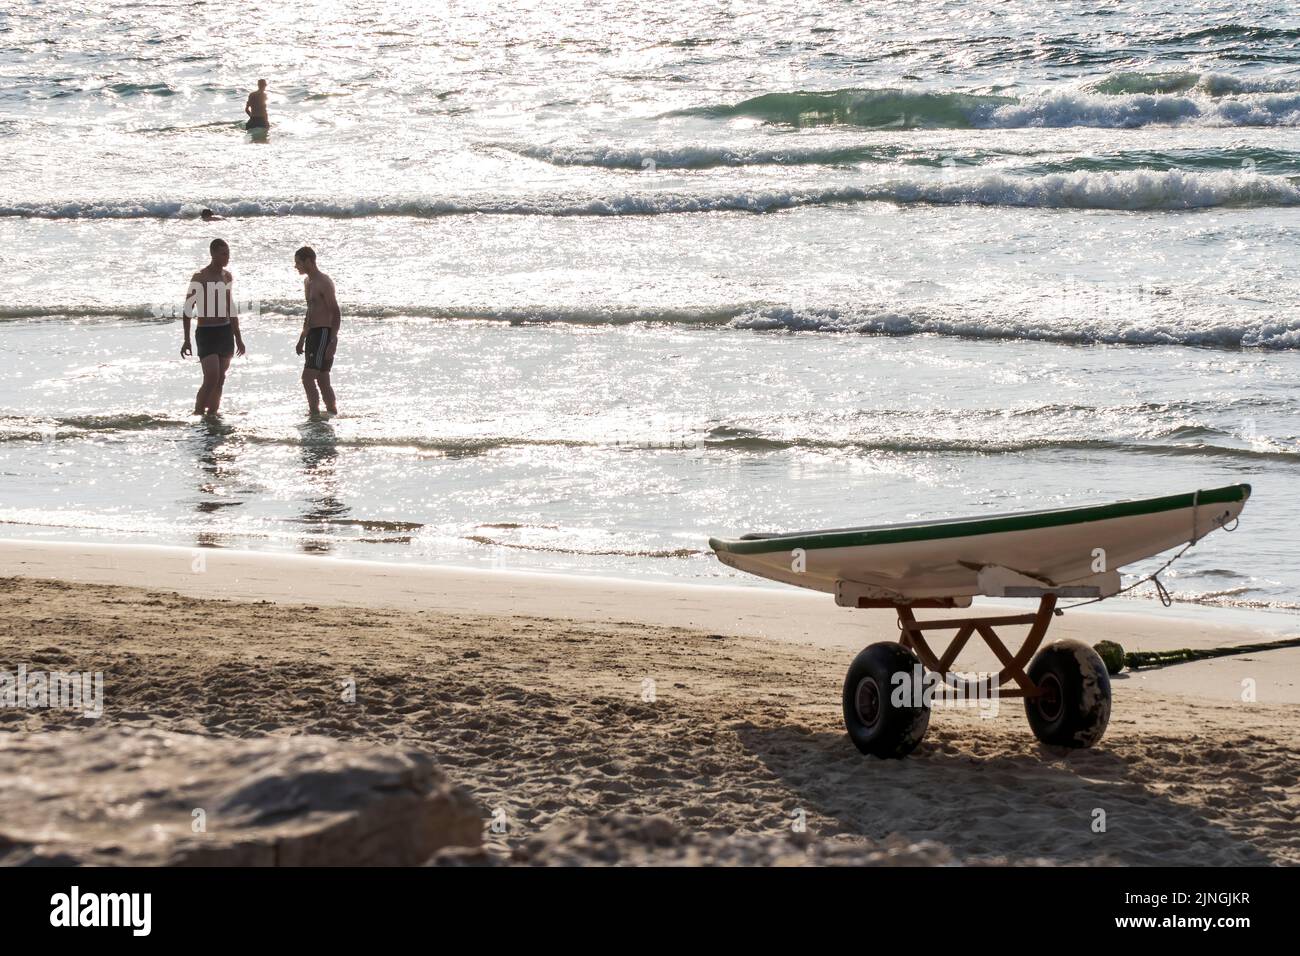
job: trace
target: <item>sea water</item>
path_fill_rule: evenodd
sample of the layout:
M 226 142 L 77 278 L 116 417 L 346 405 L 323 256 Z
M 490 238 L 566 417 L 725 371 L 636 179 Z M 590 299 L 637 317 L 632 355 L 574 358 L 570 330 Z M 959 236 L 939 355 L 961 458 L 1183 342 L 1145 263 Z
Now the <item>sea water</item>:
M 1165 575 L 1179 600 L 1294 611 L 1300 604 L 1300 223 L 1300 26 L 1285 3 L 1114 3 L 561 2 L 522 4 L 297 2 L 241 8 L 183 3 L 118 4 L 96 14 L 73 2 L 5 5 L 0 17 L 0 535 L 289 550 L 393 560 L 713 581 L 738 579 L 709 555 L 707 537 L 1070 506 L 1249 481 L 1255 489 L 1236 534 L 1213 534 Z M 199 366 L 180 356 L 179 306 L 214 236 L 227 240 L 248 355 L 233 362 L 220 419 L 190 417 Z M 310 243 L 337 286 L 344 316 L 334 375 L 341 416 L 311 422 L 298 378 L 302 288 L 291 256 Z M 256 139 L 242 129 L 244 99 L 260 77 L 269 80 L 271 132 Z

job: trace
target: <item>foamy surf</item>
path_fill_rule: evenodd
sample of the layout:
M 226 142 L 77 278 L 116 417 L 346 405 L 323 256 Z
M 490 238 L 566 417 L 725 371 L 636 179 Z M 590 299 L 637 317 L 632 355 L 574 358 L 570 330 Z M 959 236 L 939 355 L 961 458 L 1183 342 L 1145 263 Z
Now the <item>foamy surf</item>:
M 733 103 L 688 107 L 663 114 L 663 119 L 698 118 L 720 120 L 744 119 L 791 127 L 848 126 L 876 129 L 1007 129 L 1045 127 L 1091 127 L 1121 129 L 1154 126 L 1259 127 L 1300 125 L 1300 88 L 1288 85 L 1283 92 L 1204 91 L 1204 95 L 1155 92 L 1111 92 L 1080 90 L 1048 90 L 1016 96 L 968 92 L 914 91 L 901 88 L 853 88 L 824 91 L 768 92 Z M 1159 81 L 1112 81 L 1109 89 L 1121 90 L 1126 82 L 1135 87 L 1159 88 Z M 1199 79 L 1188 88 L 1198 90 Z
M 728 212 L 762 213 L 849 203 L 880 202 L 897 204 L 974 205 L 1053 209 L 1142 210 L 1185 210 L 1224 207 L 1294 206 L 1300 203 L 1300 185 L 1288 178 L 1237 171 L 1134 170 L 1056 173 L 1033 177 L 1001 173 L 958 172 L 921 178 L 901 177 L 857 185 L 753 189 L 714 193 L 655 191 L 603 196 L 542 195 L 530 198 L 402 198 L 338 201 L 312 199 L 213 200 L 208 207 L 226 218 L 313 217 L 353 219 L 376 217 L 437 218 L 468 215 L 574 217 L 652 216 Z M 78 202 L 0 204 L 0 217 L 48 219 L 165 219 L 197 216 L 189 204 L 157 200 L 95 200 Z
M 1241 147 L 1129 150 L 1073 155 L 1066 149 L 956 149 L 920 145 L 852 145 L 841 143 L 763 147 L 693 143 L 667 147 L 629 144 L 542 144 L 500 143 L 493 147 L 560 167 L 585 167 L 653 174 L 665 170 L 697 170 L 773 166 L 819 166 L 845 168 L 891 164 L 959 172 L 986 164 L 998 164 L 1004 173 L 1026 175 L 1048 172 L 1203 170 L 1229 170 L 1300 175 L 1300 153 L 1283 149 Z
M 998 339 L 1087 344 L 1174 345 L 1207 347 L 1292 349 L 1300 347 L 1300 319 L 1288 321 L 1201 324 L 1192 322 L 1144 321 L 1138 316 L 1125 319 L 1102 319 L 1076 315 L 1058 322 L 991 315 L 949 314 L 938 309 L 909 311 L 855 307 L 843 309 L 796 309 L 786 306 L 762 308 L 731 320 L 731 327 L 761 330 L 871 334 L 895 336 L 930 334 L 970 339 Z
M 1174 346 L 1227 349 L 1300 350 L 1300 319 L 1216 316 L 1172 318 L 1168 310 L 1151 308 L 1146 314 L 1105 310 L 1091 318 L 1077 299 L 1077 289 L 1063 294 L 1058 314 L 1033 316 L 1006 309 L 985 313 L 942 306 L 903 308 L 863 304 L 812 307 L 758 302 L 740 302 L 724 306 L 670 308 L 611 306 L 566 307 L 542 305 L 514 308 L 356 303 L 348 308 L 349 317 L 362 320 L 467 322 L 528 326 L 567 325 L 600 327 L 604 326 L 657 325 L 749 331 L 904 337 L 927 335 L 976 341 L 998 340 L 1090 345 Z M 180 318 L 155 305 L 138 304 L 115 307 L 77 305 L 0 309 L 0 321 L 139 321 L 147 318 L 170 322 Z M 261 303 L 261 317 L 290 323 L 297 320 L 297 303 L 291 300 L 271 300 Z M 68 423 L 76 427 L 93 427 L 94 415 Z

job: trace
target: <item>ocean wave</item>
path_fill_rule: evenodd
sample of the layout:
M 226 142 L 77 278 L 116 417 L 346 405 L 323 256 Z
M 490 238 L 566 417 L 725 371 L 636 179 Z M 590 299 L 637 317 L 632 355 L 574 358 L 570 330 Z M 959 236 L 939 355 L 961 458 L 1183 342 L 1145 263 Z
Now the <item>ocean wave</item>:
M 1184 210 L 1220 207 L 1289 206 L 1300 204 L 1300 185 L 1284 177 L 1262 176 L 1251 172 L 1162 170 L 1136 170 L 1124 171 L 1083 171 L 1027 177 L 998 173 L 953 176 L 949 178 L 892 182 L 862 188 L 862 200 L 872 199 L 904 204 L 1011 206 L 1015 207 L 1133 211 L 1160 210 Z
M 964 436 L 972 422 L 983 420 L 993 434 L 1002 434 L 996 425 L 1006 418 L 1003 410 L 967 410 L 949 413 L 963 423 L 951 434 L 934 434 L 939 427 L 932 412 L 917 416 L 908 410 L 874 410 L 851 417 L 863 419 L 861 428 L 846 423 L 841 430 L 852 435 L 879 430 L 879 421 L 904 422 L 904 427 L 893 434 L 851 438 L 834 435 L 800 434 L 785 425 L 769 432 L 761 425 L 732 423 L 692 424 L 683 421 L 673 434 L 616 430 L 586 437 L 492 434 L 468 437 L 444 437 L 424 435 L 332 435 L 325 439 L 296 432 L 270 432 L 232 420 L 220 423 L 185 421 L 149 414 L 40 419 L 17 416 L 0 418 L 0 442 L 78 441 L 91 437 L 165 429 L 203 441 L 216 437 L 261 446 L 400 449 L 457 459 L 513 449 L 635 449 L 645 451 L 719 451 L 745 454 L 795 452 L 907 455 L 1006 455 L 1069 451 L 1181 458 L 1207 458 L 1249 462 L 1300 463 L 1300 443 L 1258 440 L 1249 446 L 1178 440 L 1180 428 L 1156 429 L 1154 437 L 1075 437 L 1054 433 L 1003 439 L 978 435 Z M 337 524 L 354 524 L 366 531 L 407 532 L 420 529 L 414 524 L 328 519 Z M 1040 412 L 1050 430 L 1061 431 L 1049 411 L 1020 409 L 1020 420 Z M 1131 417 L 1139 420 L 1164 414 L 1154 407 Z M 1124 409 L 1093 409 L 1093 416 L 1122 414 Z M 1231 440 L 1226 433 L 1207 427 L 1206 435 Z M 509 531 L 509 526 L 481 526 Z
M 990 111 L 981 126 L 988 128 L 1093 127 L 1127 129 L 1154 125 L 1224 127 L 1300 127 L 1300 92 L 1287 93 L 1215 98 L 1151 94 L 1108 96 L 1100 94 L 1055 93 L 1026 98 Z
M 89 90 L 84 92 L 106 92 L 121 97 L 148 96 L 158 96 L 169 97 L 177 94 L 177 90 L 165 82 L 144 83 L 120 82 L 107 85 L 97 90 Z
M 735 103 L 694 107 L 663 113 L 663 118 L 692 117 L 729 120 L 743 118 L 796 127 L 845 125 L 877 129 L 928 129 L 1072 127 L 1134 128 L 1153 125 L 1246 126 L 1300 126 L 1300 89 L 1287 92 L 1208 96 L 1143 93 L 1118 94 L 1088 91 L 1056 91 L 1019 97 L 958 92 L 914 92 L 892 88 L 852 88 L 819 92 L 802 91 L 764 94 Z
M 1286 611 L 1300 611 L 1300 603 L 1280 600 L 1272 600 L 1265 598 L 1250 598 L 1243 596 L 1255 592 L 1254 588 L 1244 587 L 1229 590 L 1200 593 L 1193 591 L 1175 591 L 1168 595 L 1174 602 L 1243 610 Z M 1153 597 L 1157 596 L 1154 592 L 1143 597 Z
M 1147 42 L 1162 45 L 1201 45 L 1218 40 L 1256 42 L 1294 42 L 1300 39 L 1300 29 L 1292 28 L 1267 27 L 1249 24 L 1227 23 L 1142 38 Z
M 973 340 L 1019 340 L 1081 345 L 1182 346 L 1208 348 L 1286 350 L 1300 349 L 1300 318 L 1269 320 L 1236 319 L 1196 320 L 1086 318 L 1063 304 L 1060 318 L 1015 316 L 1002 309 L 994 313 L 965 312 L 921 306 L 906 310 L 867 306 L 796 308 L 764 302 L 740 302 L 721 306 L 690 308 L 603 306 L 572 308 L 540 305 L 532 307 L 485 307 L 349 304 L 346 313 L 356 319 L 502 322 L 517 325 L 605 325 L 660 324 L 722 327 L 749 331 L 897 336 L 934 335 Z M 135 321 L 156 316 L 154 305 L 110 307 L 54 305 L 47 307 L 0 307 L 0 321 L 102 319 Z M 300 321 L 300 300 L 262 301 L 259 314 Z
M 585 167 L 642 172 L 766 166 L 804 166 L 851 167 L 882 164 L 956 170 L 991 162 L 1021 162 L 1003 171 L 1021 175 L 1060 172 L 1088 172 L 1150 170 L 1230 170 L 1253 169 L 1258 172 L 1300 175 L 1300 151 L 1244 146 L 1156 150 L 1124 150 L 1074 155 L 1042 150 L 944 150 L 895 145 L 850 145 L 750 147 L 689 144 L 668 147 L 625 145 L 535 145 L 502 143 L 495 146 L 528 158 L 564 167 Z
M 246 127 L 244 121 L 226 120 L 213 121 L 200 123 L 168 125 L 155 127 L 141 127 L 133 129 L 132 133 L 150 135 L 171 135 L 188 133 L 206 130 L 242 130 Z
M 579 166 L 644 171 L 648 169 L 702 169 L 767 165 L 786 166 L 812 165 L 847 166 L 894 161 L 907 152 L 905 148 L 894 146 L 842 146 L 734 147 L 694 144 L 673 147 L 583 146 L 497 144 L 499 148 L 558 166 Z M 941 165 L 943 157 L 935 157 L 932 165 Z
M 1032 437 L 1011 440 L 967 439 L 948 437 L 902 436 L 867 440 L 845 440 L 799 437 L 771 437 L 741 429 L 713 429 L 703 443 L 704 448 L 722 448 L 743 452 L 809 451 L 898 454 L 1019 455 L 1028 453 L 1070 451 L 1176 457 L 1222 458 L 1247 461 L 1271 460 L 1293 463 L 1300 461 L 1300 444 L 1289 450 L 1282 448 L 1268 450 L 1220 445 L 1130 441 L 1115 439 Z
M 730 327 L 772 331 L 874 334 L 895 336 L 931 334 L 970 339 L 1000 339 L 1054 342 L 1066 344 L 1165 345 L 1224 348 L 1300 349 L 1300 318 L 1282 322 L 1224 322 L 1213 325 L 1152 323 L 1147 325 L 1116 324 L 1075 318 L 1055 324 L 1020 318 L 945 314 L 940 312 L 826 308 L 820 309 L 795 309 L 784 305 L 760 308 L 731 320 Z
M 189 424 L 186 420 L 142 413 L 109 413 L 98 415 L 68 416 L 61 417 L 0 416 L 0 441 L 47 441 L 83 437 L 89 433 L 101 434 L 161 430 L 179 427 Z
M 0 416 L 0 442 L 42 442 L 80 440 L 90 436 L 120 435 L 150 431 L 167 430 L 202 441 L 216 438 L 236 440 L 255 445 L 303 447 L 408 449 L 452 458 L 469 457 L 509 448 L 543 447 L 566 448 L 631 447 L 648 450 L 675 450 L 693 442 L 703 445 L 703 439 L 695 440 L 679 435 L 639 436 L 612 434 L 603 440 L 563 436 L 492 435 L 445 437 L 422 435 L 348 435 L 266 431 L 240 423 L 238 419 L 219 420 L 177 419 L 162 415 L 140 413 L 58 417 Z
M 820 92 L 795 91 L 766 93 L 731 104 L 707 105 L 676 110 L 663 114 L 664 118 L 699 117 L 714 119 L 750 118 L 770 123 L 801 127 L 820 125 L 848 125 L 875 128 L 912 128 L 920 126 L 940 128 L 966 128 L 977 124 L 975 118 L 1018 101 L 1010 96 L 938 92 L 911 92 L 899 89 L 850 88 Z
M 1186 210 L 1225 207 L 1289 206 L 1300 204 L 1300 185 L 1284 177 L 1264 176 L 1247 171 L 1136 170 L 1122 171 L 1077 171 L 1028 177 L 1004 173 L 952 174 L 942 178 L 887 180 L 877 184 L 826 190 L 818 203 L 808 193 L 792 197 L 806 200 L 795 205 L 877 201 L 899 204 L 1003 206 L 1028 208 L 1133 211 Z
M 425 527 L 424 523 L 417 522 L 376 519 L 359 519 L 324 516 L 317 517 L 300 517 L 283 519 L 295 523 L 335 527 L 354 528 L 368 532 L 400 533 L 422 531 Z
M 1247 94 L 1300 92 L 1300 80 L 1283 77 L 1244 78 L 1213 71 L 1203 72 L 1187 71 L 1149 72 L 1132 71 L 1114 73 L 1087 85 L 1086 91 L 1111 95 L 1198 93 L 1212 97 Z
M 1187 170 L 1192 171 L 1220 170 L 1252 172 L 1262 174 L 1300 175 L 1300 152 L 1282 149 L 1238 146 L 1226 148 L 1211 147 L 1168 150 L 1131 150 L 1071 156 L 1060 155 L 1032 161 L 1014 168 L 1016 175 L 1040 175 L 1045 173 L 1151 171 Z
M 127 305 L 57 304 L 48 306 L 34 305 L 0 306 L 0 321 L 13 321 L 67 319 L 74 321 L 84 319 L 128 320 L 155 317 L 155 307 L 150 305 Z
M 743 303 L 713 308 L 680 308 L 617 306 L 595 306 L 588 308 L 559 308 L 543 306 L 510 308 L 460 306 L 395 305 L 348 303 L 348 317 L 368 319 L 420 319 L 497 322 L 520 325 L 558 323 L 579 325 L 674 324 L 723 324 L 761 307 L 763 303 Z M 146 320 L 171 321 L 180 318 L 180 305 L 175 303 L 160 304 L 127 304 L 111 306 L 64 304 L 44 306 L 0 306 L 0 321 L 29 321 L 82 320 L 131 321 Z M 259 315 L 282 316 L 301 322 L 301 299 L 258 300 Z
M 867 198 L 862 190 L 853 188 L 799 190 L 753 190 L 709 195 L 673 192 L 651 192 L 601 197 L 576 197 L 568 195 L 542 195 L 526 198 L 494 197 L 458 199 L 421 199 L 417 198 L 361 199 L 340 202 L 326 199 L 277 199 L 210 201 L 206 207 L 227 218 L 288 217 L 358 218 L 377 217 L 437 218 L 461 215 L 498 215 L 568 217 L 637 216 L 728 211 L 764 212 Z M 22 202 L 0 206 L 0 217 L 55 219 L 146 219 L 195 218 L 199 208 L 188 203 L 150 200 Z
M 278 199 L 211 201 L 208 206 L 227 218 L 290 217 L 363 218 L 370 217 L 437 218 L 458 215 L 493 215 L 571 217 L 646 216 L 722 212 L 764 213 L 811 207 L 864 202 L 941 205 L 966 205 L 1133 211 L 1300 205 L 1300 185 L 1290 179 L 1247 171 L 1135 170 L 1123 171 L 1081 171 L 1028 177 L 1005 173 L 956 173 L 942 177 L 892 178 L 866 184 L 800 188 L 749 189 L 715 194 L 667 191 L 580 198 L 564 195 L 542 195 L 527 198 L 439 199 L 363 199 L 347 201 Z M 162 201 L 109 200 L 19 203 L 0 206 L 0 217 L 51 219 L 160 219 L 190 216 L 190 204 Z
M 662 550 L 652 549 L 588 549 L 558 545 L 528 544 L 502 541 L 483 535 L 462 535 L 462 540 L 487 546 L 538 552 L 588 556 L 606 556 L 648 558 L 685 558 L 704 554 L 703 549 L 679 548 Z
M 166 82 L 131 82 L 124 81 L 91 86 L 64 86 L 52 92 L 42 94 L 41 99 L 59 99 L 80 95 L 103 96 L 125 99 L 143 96 L 158 97 L 169 97 L 177 95 L 179 91 Z M 70 76 L 60 78 L 30 77 L 22 78 L 34 86 L 38 83 L 68 84 L 73 83 L 79 78 Z

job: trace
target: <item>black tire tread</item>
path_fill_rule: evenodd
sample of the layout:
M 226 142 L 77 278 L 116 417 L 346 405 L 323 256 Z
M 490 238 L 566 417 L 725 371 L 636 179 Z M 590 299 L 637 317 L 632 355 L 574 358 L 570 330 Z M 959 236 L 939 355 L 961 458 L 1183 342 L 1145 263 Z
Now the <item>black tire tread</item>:
M 900 670 L 912 675 L 920 665 L 919 660 L 911 650 L 897 643 L 882 642 L 868 646 L 857 655 L 846 674 L 842 700 L 846 729 L 851 741 L 861 753 L 885 759 L 896 759 L 908 756 L 920 743 L 929 727 L 930 707 L 893 706 L 888 700 L 893 687 L 892 675 Z M 855 701 L 858 683 L 867 675 L 871 675 L 885 692 L 885 702 L 881 720 L 874 728 L 867 728 L 858 717 Z
M 1035 655 L 1026 672 L 1035 685 L 1051 676 L 1055 677 L 1063 691 L 1063 705 L 1058 716 L 1046 716 L 1035 698 L 1025 698 L 1026 714 L 1035 736 L 1044 744 L 1075 749 L 1090 748 L 1101 739 L 1107 726 L 1111 708 L 1111 687 L 1107 670 L 1099 655 L 1084 642 L 1068 639 L 1054 641 Z

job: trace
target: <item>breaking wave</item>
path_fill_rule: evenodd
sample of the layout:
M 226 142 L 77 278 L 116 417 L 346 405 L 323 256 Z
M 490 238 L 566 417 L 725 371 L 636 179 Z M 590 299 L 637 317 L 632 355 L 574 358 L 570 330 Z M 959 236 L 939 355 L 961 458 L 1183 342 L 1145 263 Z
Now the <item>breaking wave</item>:
M 966 205 L 1113 210 L 1184 210 L 1223 207 L 1300 206 L 1300 185 L 1286 177 L 1261 175 L 1248 171 L 1199 171 L 1138 169 L 1064 172 L 1033 176 L 998 173 L 964 173 L 918 178 L 892 178 L 860 184 L 796 188 L 746 189 L 718 193 L 654 191 L 588 197 L 554 194 L 520 198 L 491 197 L 456 199 L 397 198 L 338 201 L 315 199 L 212 200 L 207 206 L 227 218 L 288 217 L 364 218 L 371 217 L 435 218 L 459 215 L 491 215 L 577 217 L 647 216 L 718 212 L 765 213 L 799 208 L 872 201 L 899 204 Z M 196 217 L 198 208 L 189 204 L 156 200 L 83 201 L 14 203 L 0 206 L 0 216 L 42 219 L 160 219 Z
M 1155 125 L 1195 125 L 1221 127 L 1300 126 L 1300 88 L 1290 87 L 1281 92 L 1243 93 L 1239 95 L 1210 95 L 1193 81 L 1188 95 L 1160 92 L 1120 92 L 1125 85 L 1159 88 L 1161 81 L 1139 74 L 1120 74 L 1130 79 L 1108 78 L 1112 92 L 1097 89 L 1048 92 L 1020 97 L 960 92 L 910 91 L 895 88 L 767 93 L 734 103 L 699 106 L 667 112 L 665 118 L 751 119 L 766 123 L 798 127 L 841 125 L 878 129 L 934 129 L 1064 127 L 1132 128 Z

